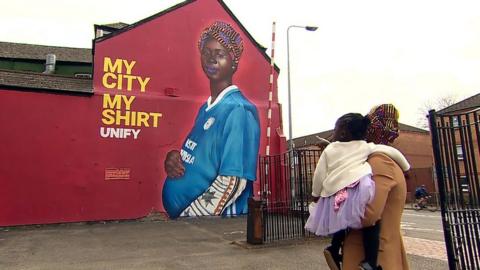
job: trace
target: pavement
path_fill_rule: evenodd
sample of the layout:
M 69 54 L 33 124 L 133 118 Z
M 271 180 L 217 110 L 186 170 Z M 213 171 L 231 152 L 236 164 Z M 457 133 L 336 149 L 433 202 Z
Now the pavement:
M 445 242 L 416 238 L 409 237 L 403 236 L 406 251 L 409 254 L 440 260 L 448 262 L 447 257 Z
M 245 243 L 246 235 L 246 217 L 230 218 L 207 217 L 202 218 L 171 220 L 164 220 L 160 218 L 150 218 L 141 220 L 32 226 L 4 227 L 0 229 L 0 269 L 4 270 L 109 269 L 121 270 L 126 269 L 254 269 L 328 269 L 321 254 L 328 242 L 324 239 L 310 238 L 305 240 L 285 241 L 259 246 L 252 246 Z M 406 236 L 405 240 L 410 266 L 412 270 L 449 269 L 442 248 L 443 242 Z

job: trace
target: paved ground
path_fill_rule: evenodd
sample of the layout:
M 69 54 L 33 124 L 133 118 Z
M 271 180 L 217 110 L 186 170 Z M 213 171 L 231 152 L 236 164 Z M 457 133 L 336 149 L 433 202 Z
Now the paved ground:
M 445 244 L 444 242 L 422 239 L 418 238 L 404 237 L 404 243 L 408 254 L 411 254 L 434 259 L 442 260 L 446 262 L 448 261 L 446 251 Z
M 404 242 L 407 252 L 411 254 L 442 260 L 447 262 L 447 257 L 444 239 L 444 234 L 442 228 L 440 212 L 417 211 L 409 210 L 405 210 L 402 220 L 402 230 L 404 237 Z
M 405 236 L 416 238 L 426 239 L 444 242 L 444 235 L 441 220 L 440 212 L 418 211 L 409 210 L 405 210 L 403 214 L 402 221 L 402 228 Z
M 217 218 L 203 218 L 201 219 L 186 219 L 175 221 L 159 221 L 155 220 L 85 224 L 71 224 L 6 228 L 0 228 L 0 270 L 79 269 L 153 269 L 306 269 L 327 269 L 323 259 L 320 255 L 327 242 L 323 240 L 313 240 L 289 242 L 257 248 L 246 248 L 243 242 L 246 237 L 246 218 L 223 219 Z M 433 254 L 430 245 L 441 241 L 425 240 L 407 236 L 405 241 L 409 255 L 410 266 L 412 270 L 448 269 L 446 261 Z M 425 253 L 420 250 L 431 250 Z

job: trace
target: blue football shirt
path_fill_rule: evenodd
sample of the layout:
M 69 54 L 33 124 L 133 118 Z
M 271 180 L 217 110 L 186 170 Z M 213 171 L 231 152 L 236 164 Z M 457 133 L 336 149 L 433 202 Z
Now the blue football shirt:
M 180 178 L 167 178 L 164 185 L 162 197 L 164 207 L 171 218 L 175 218 L 212 184 L 218 175 L 235 176 L 251 181 L 255 181 L 259 144 L 260 130 L 257 110 L 255 106 L 245 98 L 237 87 L 231 86 L 223 91 L 214 103 L 208 107 L 208 103 L 203 104 L 198 113 L 192 129 L 183 144 L 181 150 L 181 154 L 186 173 Z

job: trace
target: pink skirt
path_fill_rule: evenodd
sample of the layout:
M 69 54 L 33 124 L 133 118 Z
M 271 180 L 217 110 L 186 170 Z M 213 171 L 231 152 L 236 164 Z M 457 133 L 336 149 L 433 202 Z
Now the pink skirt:
M 375 184 L 370 175 L 366 175 L 359 179 L 357 184 L 355 186 L 346 189 L 348 198 L 341 204 L 338 210 L 334 210 L 335 199 L 335 195 L 328 197 L 320 197 L 317 203 L 312 203 L 309 209 L 310 215 L 305 225 L 305 229 L 317 235 L 326 236 L 341 230 L 349 228 L 359 229 L 363 227 L 361 222 L 364 216 L 366 205 L 373 200 L 375 192 Z

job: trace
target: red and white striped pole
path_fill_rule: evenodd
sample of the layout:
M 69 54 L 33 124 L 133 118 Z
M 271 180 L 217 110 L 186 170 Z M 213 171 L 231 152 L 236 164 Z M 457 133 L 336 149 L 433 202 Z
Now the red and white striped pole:
M 270 155 L 271 130 L 272 104 L 273 97 L 274 83 L 274 59 L 275 37 L 275 28 L 276 24 L 277 23 L 273 22 L 272 27 L 272 37 L 271 58 L 271 69 L 269 81 L 269 100 L 267 116 L 267 134 L 266 155 Z
M 267 129 L 266 133 L 267 137 L 266 149 L 265 170 L 265 180 L 263 184 L 263 190 L 264 194 L 260 194 L 260 190 L 258 193 L 268 204 L 268 197 L 271 193 L 269 190 L 269 183 L 273 180 L 269 178 L 269 161 L 271 138 L 271 129 L 272 107 L 274 84 L 274 57 L 275 35 L 275 22 L 273 22 L 272 27 L 272 36 L 271 59 L 271 67 L 269 79 L 269 98 L 267 116 Z

